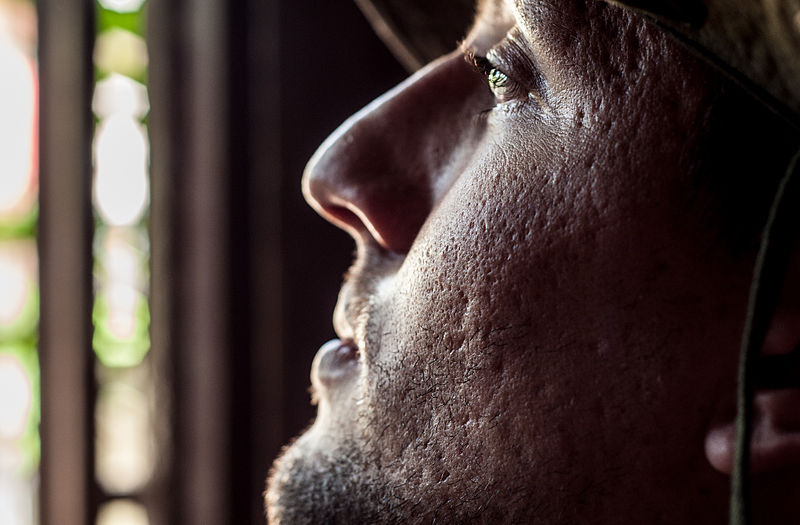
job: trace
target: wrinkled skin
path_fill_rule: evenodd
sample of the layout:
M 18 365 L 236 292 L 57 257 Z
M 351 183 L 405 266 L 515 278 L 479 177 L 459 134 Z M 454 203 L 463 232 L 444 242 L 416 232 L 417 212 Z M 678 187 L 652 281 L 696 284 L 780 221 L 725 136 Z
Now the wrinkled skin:
M 719 523 L 725 519 L 728 479 L 710 466 L 703 448 L 709 422 L 731 411 L 740 328 L 744 314 L 753 254 L 735 255 L 720 239 L 720 225 L 708 218 L 714 199 L 697 180 L 694 159 L 702 148 L 704 123 L 721 82 L 715 73 L 643 20 L 601 2 L 569 0 L 516 1 L 485 6 L 463 46 L 491 59 L 514 83 L 492 90 L 459 50 L 434 62 L 343 124 L 312 158 L 303 182 L 309 204 L 355 237 L 359 254 L 340 295 L 334 325 L 345 346 L 334 343 L 320 350 L 311 375 L 319 412 L 316 423 L 287 449 L 274 467 L 266 497 L 272 523 L 468 522 L 613 523 Z

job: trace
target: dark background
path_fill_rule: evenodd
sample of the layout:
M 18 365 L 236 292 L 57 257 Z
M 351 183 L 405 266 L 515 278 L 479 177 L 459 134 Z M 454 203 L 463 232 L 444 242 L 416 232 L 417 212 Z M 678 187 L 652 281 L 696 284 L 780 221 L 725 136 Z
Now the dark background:
M 230 55 L 232 59 L 229 93 L 231 121 L 229 130 L 230 238 L 228 264 L 230 288 L 230 405 L 229 508 L 230 523 L 263 523 L 263 487 L 268 469 L 282 446 L 309 425 L 316 413 L 309 400 L 310 366 L 317 349 L 334 335 L 331 318 L 343 275 L 353 260 L 354 244 L 351 238 L 319 217 L 303 200 L 299 183 L 306 163 L 320 144 L 345 119 L 408 75 L 375 34 L 352 0 L 318 1 L 279 0 L 269 11 L 255 0 L 231 9 Z M 192 427 L 182 429 L 179 417 L 175 441 L 179 447 Z M 178 484 L 191 491 L 192 480 L 177 475 Z M 189 523 L 187 513 L 178 509 L 173 519 Z M 177 397 L 181 397 L 182 382 L 177 372 Z M 277 6 L 277 29 L 273 17 Z
M 282 199 L 286 224 L 283 241 L 284 258 L 291 263 L 284 265 L 284 307 L 287 353 L 287 411 L 286 430 L 290 436 L 306 425 L 313 414 L 308 401 L 309 372 L 311 361 L 319 346 L 334 336 L 331 318 L 342 276 L 352 261 L 354 245 L 350 237 L 324 221 L 304 203 L 300 190 L 300 178 L 306 162 L 323 140 L 345 119 L 408 75 L 375 35 L 354 3 L 349 1 L 313 2 L 284 1 L 281 5 L 281 109 Z
M 345 119 L 408 75 L 375 34 L 353 1 L 345 0 L 319 2 L 280 0 L 276 52 L 275 35 L 258 29 L 259 9 L 244 13 L 233 8 L 231 21 L 245 25 L 240 32 L 235 26 L 231 34 L 232 55 L 248 60 L 235 65 L 231 92 L 232 126 L 230 136 L 232 153 L 231 222 L 232 343 L 231 445 L 235 448 L 231 460 L 230 523 L 260 522 L 263 518 L 262 493 L 266 474 L 279 449 L 311 423 L 314 413 L 308 389 L 310 366 L 318 347 L 335 336 L 332 327 L 332 314 L 343 275 L 353 260 L 354 244 L 351 238 L 319 217 L 302 199 L 300 183 L 304 166 L 317 147 Z M 264 262 L 276 262 L 275 250 L 279 249 L 280 303 L 269 308 L 264 306 L 273 294 L 274 280 Z M 270 158 L 259 158 L 262 140 L 277 145 L 277 170 L 269 169 Z M 280 211 L 264 209 L 262 202 L 277 202 Z M 275 238 L 276 213 L 279 217 L 280 239 Z M 280 180 L 277 200 L 273 183 L 276 177 Z M 249 179 L 236 181 L 240 174 L 248 174 Z M 249 206 L 241 206 L 249 198 Z

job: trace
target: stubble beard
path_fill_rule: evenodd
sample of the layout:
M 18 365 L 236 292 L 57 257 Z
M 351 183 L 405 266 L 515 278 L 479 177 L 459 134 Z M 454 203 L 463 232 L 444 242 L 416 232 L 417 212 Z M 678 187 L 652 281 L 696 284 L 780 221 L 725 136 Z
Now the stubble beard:
M 385 337 L 395 323 L 373 310 L 377 287 L 384 276 L 397 270 L 400 260 L 377 259 L 369 248 L 360 247 L 359 257 L 347 278 L 351 293 L 348 316 L 352 319 L 370 318 L 371 322 L 360 324 L 366 346 L 375 350 L 361 361 L 365 369 L 359 379 L 356 405 L 343 410 L 357 414 L 349 424 L 315 424 L 281 453 L 270 474 L 266 495 L 267 512 L 271 524 L 380 523 L 522 523 L 526 505 L 520 491 L 509 491 L 509 477 L 493 472 L 487 462 L 485 445 L 475 427 L 489 425 L 496 415 L 481 413 L 473 398 L 475 384 L 486 383 L 495 373 L 483 368 L 493 358 L 494 349 L 485 348 L 466 359 L 454 351 L 453 343 L 443 344 L 435 326 L 420 327 L 405 343 L 395 340 L 387 346 Z M 479 423 L 470 428 L 463 424 L 469 420 Z M 499 491 L 506 492 L 503 498 L 496 497 Z
M 357 426 L 346 429 L 351 435 L 342 437 L 340 429 L 311 428 L 286 449 L 276 462 L 270 476 L 266 498 L 269 520 L 273 524 L 452 523 L 523 523 L 528 521 L 525 499 L 521 492 L 513 489 L 513 477 L 499 477 L 487 466 L 484 445 L 476 435 L 457 422 L 442 420 L 442 412 L 433 408 L 449 393 L 429 369 L 421 374 L 413 388 L 409 388 L 410 370 L 383 371 L 370 378 L 367 393 L 358 404 Z M 453 409 L 455 415 L 469 409 L 464 398 Z M 413 414 L 409 406 L 414 406 L 419 410 Z
M 370 474 L 353 440 L 345 440 L 332 450 L 309 450 L 301 444 L 296 444 L 286 449 L 276 462 L 269 478 L 266 499 L 269 522 L 277 524 L 393 523 L 392 516 L 381 502 L 386 498 L 379 494 L 380 485 L 374 473 Z

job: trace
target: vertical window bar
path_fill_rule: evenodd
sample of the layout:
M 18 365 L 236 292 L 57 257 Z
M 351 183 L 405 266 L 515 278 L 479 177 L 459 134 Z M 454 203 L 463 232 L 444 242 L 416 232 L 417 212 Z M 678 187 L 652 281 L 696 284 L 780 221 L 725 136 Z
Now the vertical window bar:
M 227 121 L 226 106 L 226 40 L 227 18 L 226 3 L 206 0 L 187 1 L 186 22 L 191 53 L 186 62 L 188 83 L 186 121 L 187 153 L 184 184 L 180 185 L 185 201 L 186 230 L 182 248 L 192 257 L 183 257 L 186 282 L 182 316 L 176 327 L 185 346 L 176 349 L 182 372 L 178 385 L 185 400 L 181 407 L 183 414 L 178 420 L 184 478 L 178 488 L 187 523 L 222 523 L 227 521 L 228 494 L 220 489 L 219 480 L 229 480 L 228 399 L 229 388 L 228 343 L 226 276 L 228 208 L 225 184 Z
M 171 517 L 174 523 L 229 523 L 230 456 L 232 452 L 230 433 L 229 301 L 227 288 L 229 213 L 226 183 L 228 158 L 227 68 L 228 52 L 227 45 L 228 3 L 208 0 L 162 1 L 150 3 L 149 21 L 152 165 L 151 235 L 152 239 L 152 357 L 158 362 L 170 361 L 172 392 L 171 420 L 173 427 Z
M 180 238 L 180 232 L 173 231 L 178 215 L 178 207 L 171 204 L 177 197 L 175 175 L 183 161 L 183 152 L 179 147 L 172 147 L 171 141 L 183 131 L 179 125 L 183 111 L 180 103 L 181 95 L 176 86 L 181 86 L 184 69 L 181 63 L 178 26 L 180 1 L 151 0 L 147 11 L 148 81 L 151 109 L 148 119 L 151 143 L 151 198 L 149 224 L 151 238 L 150 283 L 151 323 L 150 331 L 151 343 L 150 357 L 154 371 L 160 410 L 157 414 L 155 441 L 161 454 L 153 480 L 144 496 L 153 525 L 166 525 L 185 522 L 177 500 L 177 471 L 179 467 L 175 423 L 176 415 L 179 411 L 175 391 L 175 378 L 178 366 L 175 359 L 175 350 L 180 341 L 174 329 L 179 311 L 176 282 L 180 263 L 175 245 Z
M 94 23 L 94 6 L 92 0 L 40 0 L 38 4 L 40 45 L 40 209 L 39 234 L 41 299 L 40 346 L 42 385 L 42 403 L 41 524 L 46 525 L 83 525 L 94 521 L 93 483 L 93 444 L 92 409 L 93 405 L 91 331 L 92 287 L 91 138 L 93 123 L 90 109 Z
M 281 156 L 281 74 L 281 19 L 282 5 L 278 0 L 250 0 L 237 4 L 231 20 L 240 25 L 231 37 L 245 59 L 230 73 L 235 82 L 234 93 L 245 93 L 232 108 L 231 145 L 233 164 L 230 175 L 242 174 L 235 195 L 243 204 L 236 208 L 248 210 L 242 218 L 233 221 L 234 228 L 246 223 L 247 235 L 237 237 L 232 229 L 231 236 L 246 260 L 246 272 L 239 272 L 239 281 L 234 280 L 232 288 L 237 298 L 234 305 L 237 322 L 247 328 L 232 335 L 240 337 L 234 343 L 239 350 L 232 365 L 240 367 L 237 378 L 249 378 L 249 389 L 238 396 L 248 398 L 247 411 L 233 414 L 240 419 L 234 427 L 243 427 L 242 419 L 249 424 L 251 450 L 248 457 L 239 456 L 233 473 L 243 484 L 232 504 L 244 514 L 238 519 L 256 524 L 263 522 L 264 510 L 262 497 L 253 497 L 264 487 L 265 477 L 275 456 L 286 440 L 285 396 L 286 340 L 283 306 L 284 252 L 281 248 L 282 232 L 294 217 L 283 219 L 288 209 L 282 202 L 284 160 Z M 296 192 L 298 173 L 287 173 L 287 186 Z

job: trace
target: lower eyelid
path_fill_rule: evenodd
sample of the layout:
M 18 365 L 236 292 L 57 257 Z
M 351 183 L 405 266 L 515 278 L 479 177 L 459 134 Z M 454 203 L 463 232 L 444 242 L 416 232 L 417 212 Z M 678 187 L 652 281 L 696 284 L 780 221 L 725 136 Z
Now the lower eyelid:
M 509 77 L 508 85 L 504 86 L 501 93 L 492 90 L 498 102 L 498 103 L 519 102 L 523 102 L 528 99 L 529 94 L 526 89 L 517 82 Z

